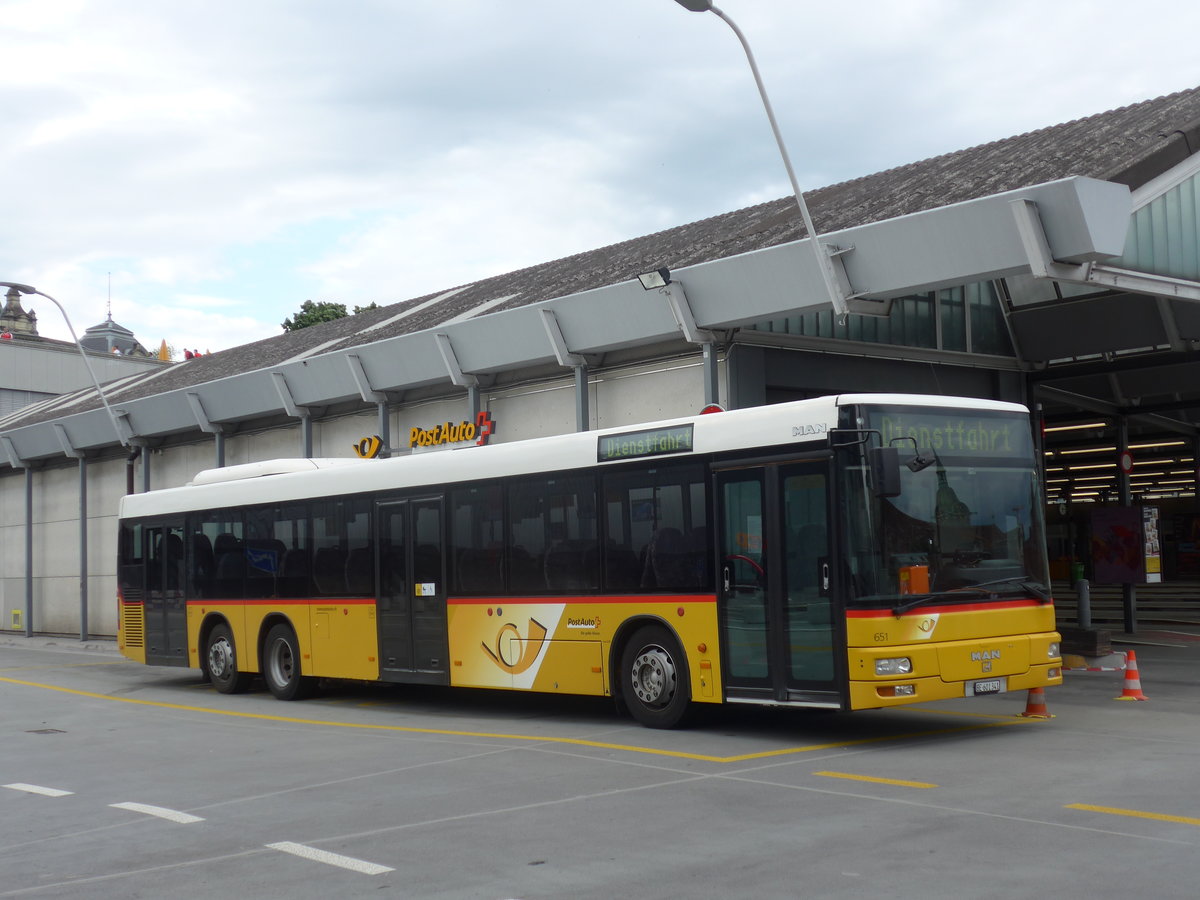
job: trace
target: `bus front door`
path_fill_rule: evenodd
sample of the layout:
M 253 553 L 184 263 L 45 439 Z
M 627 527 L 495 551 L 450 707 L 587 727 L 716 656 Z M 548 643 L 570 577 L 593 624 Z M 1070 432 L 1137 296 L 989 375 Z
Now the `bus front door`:
M 726 698 L 733 701 L 773 703 L 781 702 L 840 709 L 840 681 L 844 677 L 836 648 L 842 636 L 834 603 L 833 571 L 830 563 L 828 465 L 822 460 L 725 469 L 717 473 L 718 516 L 720 549 L 718 589 Z
M 402 501 L 377 503 L 378 625 L 381 678 L 385 680 L 449 684 L 447 627 L 443 556 L 441 498 L 422 498 Z

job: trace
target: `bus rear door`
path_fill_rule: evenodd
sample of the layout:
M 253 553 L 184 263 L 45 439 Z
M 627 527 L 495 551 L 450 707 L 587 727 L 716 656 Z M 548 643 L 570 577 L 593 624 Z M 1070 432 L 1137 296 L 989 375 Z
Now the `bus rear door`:
M 381 679 L 385 680 L 449 684 L 446 600 L 443 557 L 442 522 L 442 498 L 432 497 L 376 503 L 378 586 L 377 607 Z

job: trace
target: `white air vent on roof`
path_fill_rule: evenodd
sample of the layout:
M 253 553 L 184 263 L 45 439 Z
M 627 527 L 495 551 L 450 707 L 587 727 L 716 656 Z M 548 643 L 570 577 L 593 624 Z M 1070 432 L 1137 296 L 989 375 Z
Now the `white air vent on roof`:
M 198 472 L 189 485 L 202 485 L 234 481 L 273 475 L 311 471 L 319 469 L 361 464 L 369 461 L 354 458 L 300 459 L 293 458 L 269 460 L 227 467 L 210 469 Z

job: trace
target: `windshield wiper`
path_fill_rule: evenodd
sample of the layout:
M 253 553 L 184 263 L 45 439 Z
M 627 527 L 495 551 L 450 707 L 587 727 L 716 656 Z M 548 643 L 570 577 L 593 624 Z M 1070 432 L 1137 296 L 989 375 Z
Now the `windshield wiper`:
M 966 586 L 967 587 L 985 587 L 1004 584 L 1013 584 L 1023 588 L 1043 601 L 1050 599 L 1050 590 L 1045 584 L 1022 575 L 1018 575 Z
M 966 585 L 961 587 L 943 591 L 933 592 L 913 596 L 904 602 L 896 604 L 893 608 L 893 613 L 898 617 L 903 613 L 920 606 L 931 600 L 951 598 L 951 595 L 971 592 L 986 595 L 992 592 L 984 590 L 975 585 Z
M 893 608 L 893 613 L 898 617 L 905 612 L 918 607 L 933 599 L 945 599 L 955 594 L 970 593 L 985 595 L 994 593 L 986 588 L 1004 584 L 1013 584 L 1025 589 L 1043 601 L 1049 600 L 1050 594 L 1046 586 L 1023 575 L 1003 578 L 976 584 L 969 584 L 947 590 L 916 595 L 901 603 L 896 604 Z

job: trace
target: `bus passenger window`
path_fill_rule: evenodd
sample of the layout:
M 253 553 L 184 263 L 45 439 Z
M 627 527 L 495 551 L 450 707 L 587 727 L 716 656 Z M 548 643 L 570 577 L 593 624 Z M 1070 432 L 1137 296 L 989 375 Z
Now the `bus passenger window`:
M 503 594 L 504 590 L 503 551 L 503 510 L 501 489 L 497 484 L 458 489 L 452 493 L 450 504 L 451 538 L 450 559 L 452 564 L 451 589 L 454 593 L 473 595 Z
M 510 586 L 512 593 L 539 593 L 595 590 L 599 585 L 599 553 L 595 480 L 590 476 L 557 475 L 549 478 L 528 479 L 512 482 L 509 489 Z
M 699 590 L 712 585 L 711 565 L 705 485 L 702 467 L 691 465 L 607 473 L 604 480 L 605 524 L 604 567 L 606 589 L 615 591 L 660 590 L 666 591 Z

